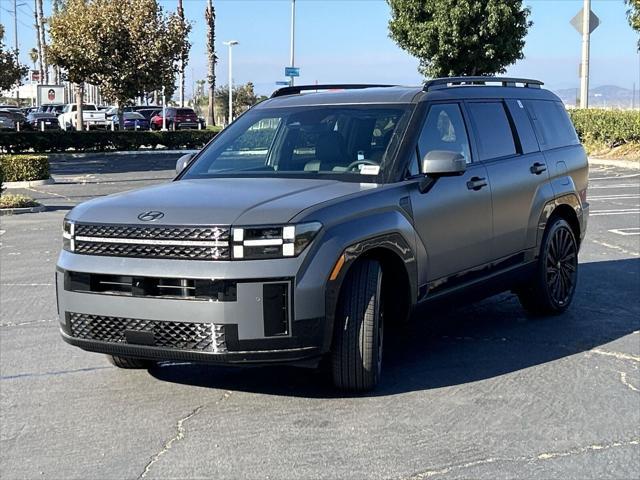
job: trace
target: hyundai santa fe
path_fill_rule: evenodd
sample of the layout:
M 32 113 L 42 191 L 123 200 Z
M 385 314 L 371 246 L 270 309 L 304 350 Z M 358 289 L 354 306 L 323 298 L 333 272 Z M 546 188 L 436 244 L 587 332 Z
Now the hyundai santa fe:
M 489 77 L 455 77 L 431 80 L 421 87 L 334 85 L 284 87 L 237 119 L 198 153 L 179 158 L 173 182 L 87 201 L 71 210 L 63 221 L 63 246 L 56 269 L 57 299 L 62 339 L 87 351 L 104 353 L 121 368 L 145 368 L 155 361 L 181 361 L 239 365 L 286 363 L 314 367 L 327 358 L 335 387 L 360 392 L 375 387 L 381 376 L 385 329 L 440 299 L 486 297 L 509 289 L 518 296 L 523 307 L 532 314 L 560 314 L 571 305 L 576 286 L 579 248 L 587 225 L 587 158 L 562 103 L 537 80 Z

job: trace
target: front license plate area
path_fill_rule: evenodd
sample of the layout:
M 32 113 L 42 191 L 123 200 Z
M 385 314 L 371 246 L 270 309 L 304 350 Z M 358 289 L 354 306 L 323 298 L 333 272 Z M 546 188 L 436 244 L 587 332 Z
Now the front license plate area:
M 155 345 L 155 338 L 153 332 L 147 331 L 124 330 L 126 342 L 130 344 L 147 345 Z

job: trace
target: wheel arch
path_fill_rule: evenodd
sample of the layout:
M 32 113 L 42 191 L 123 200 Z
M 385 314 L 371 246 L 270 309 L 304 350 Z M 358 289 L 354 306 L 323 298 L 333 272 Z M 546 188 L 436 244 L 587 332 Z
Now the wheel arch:
M 383 272 L 383 300 L 402 298 L 403 302 L 396 302 L 391 313 L 397 320 L 402 320 L 409 315 L 412 305 L 417 297 L 417 277 L 415 257 L 409 245 L 400 233 L 392 233 L 356 242 L 345 249 L 338 258 L 327 282 L 325 304 L 325 312 L 327 324 L 323 351 L 329 351 L 332 342 L 335 316 L 341 291 L 345 280 L 353 266 L 362 259 L 372 259 L 380 262 Z
M 563 218 L 570 225 L 579 248 L 582 236 L 582 226 L 581 217 L 583 214 L 581 204 L 578 198 L 575 194 L 568 194 L 557 198 L 547 203 L 543 209 L 538 225 L 537 244 L 536 251 L 539 251 L 542 244 L 542 239 L 547 226 L 552 219 L 558 217 Z

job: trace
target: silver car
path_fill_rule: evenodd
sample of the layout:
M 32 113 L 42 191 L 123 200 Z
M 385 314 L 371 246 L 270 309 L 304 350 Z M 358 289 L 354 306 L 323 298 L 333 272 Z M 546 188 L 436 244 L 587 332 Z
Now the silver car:
M 513 289 L 527 310 L 536 314 L 560 314 L 570 305 L 576 287 L 578 250 L 587 226 L 587 159 L 561 101 L 536 80 L 462 77 L 431 80 L 423 87 L 337 85 L 285 87 L 237 119 L 196 155 L 180 158 L 174 182 L 88 201 L 70 211 L 63 224 L 64 247 L 57 263 L 58 306 L 62 339 L 85 350 L 108 354 L 115 365 L 125 368 L 147 367 L 151 361 L 174 360 L 239 365 L 277 363 L 317 366 L 324 357 L 330 360 L 333 382 L 339 388 L 357 391 L 372 389 L 381 377 L 385 328 L 442 299 L 469 299 Z

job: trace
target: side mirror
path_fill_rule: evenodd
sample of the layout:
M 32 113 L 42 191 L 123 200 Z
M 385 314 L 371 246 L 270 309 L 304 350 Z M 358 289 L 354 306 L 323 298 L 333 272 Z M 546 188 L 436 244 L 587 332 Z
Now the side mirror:
M 182 156 L 177 160 L 175 169 L 176 171 L 176 175 L 180 174 L 186 167 L 190 162 L 194 155 L 194 154 L 190 153 Z
M 428 175 L 458 175 L 464 173 L 466 169 L 466 160 L 460 153 L 446 150 L 435 150 L 429 152 L 424 158 L 422 162 L 422 173 Z

